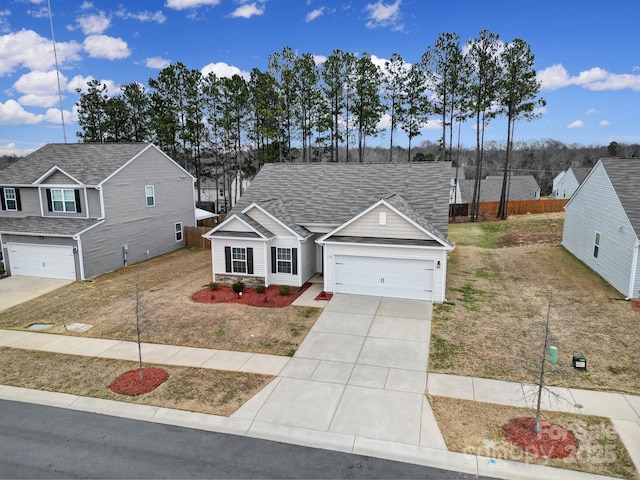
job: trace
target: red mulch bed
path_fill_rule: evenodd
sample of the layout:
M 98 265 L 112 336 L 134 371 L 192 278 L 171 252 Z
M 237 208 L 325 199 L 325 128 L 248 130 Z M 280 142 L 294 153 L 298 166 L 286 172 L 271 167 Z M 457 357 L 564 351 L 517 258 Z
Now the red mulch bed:
M 557 425 L 545 421 L 541 421 L 540 426 L 540 436 L 536 435 L 535 430 L 535 418 L 513 418 L 507 425 L 503 426 L 503 433 L 507 440 L 522 450 L 537 457 L 554 458 L 565 458 L 576 453 L 578 448 L 578 443 L 574 435 L 569 431 Z
M 129 371 L 121 375 L 113 382 L 109 385 L 109 389 L 116 393 L 131 396 L 136 396 L 151 392 L 163 383 L 169 378 L 169 374 L 165 370 L 157 368 L 143 368 L 143 380 L 139 379 L 139 369 Z
M 220 285 L 217 290 L 212 290 L 208 287 L 198 291 L 192 295 L 192 299 L 197 302 L 204 303 L 237 303 L 257 307 L 280 308 L 288 306 L 306 290 L 311 284 L 306 282 L 297 293 L 295 287 L 291 287 L 291 293 L 288 295 L 281 295 L 279 291 L 280 286 L 274 285 L 267 287 L 263 293 L 257 293 L 255 288 L 246 287 L 241 295 L 234 292 L 230 286 L 226 285 Z
M 632 309 L 637 312 L 640 312 L 640 300 L 636 299 L 633 299 L 630 301 Z
M 317 300 L 325 300 L 327 301 L 331 299 L 333 295 L 332 293 L 328 293 L 324 291 L 323 291 L 314 299 Z

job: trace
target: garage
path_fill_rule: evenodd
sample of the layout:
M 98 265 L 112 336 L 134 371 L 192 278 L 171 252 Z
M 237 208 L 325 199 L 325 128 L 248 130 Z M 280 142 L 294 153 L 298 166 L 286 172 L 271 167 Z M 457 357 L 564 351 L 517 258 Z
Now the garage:
M 8 243 L 7 246 L 9 263 L 12 275 L 21 276 L 27 276 L 62 279 L 72 280 L 76 280 L 75 262 L 73 246 L 42 245 L 15 243 Z
M 359 294 L 424 300 L 433 301 L 433 284 L 434 264 L 433 260 L 427 260 L 341 255 L 336 255 L 334 268 L 335 282 L 334 292 L 339 293 Z

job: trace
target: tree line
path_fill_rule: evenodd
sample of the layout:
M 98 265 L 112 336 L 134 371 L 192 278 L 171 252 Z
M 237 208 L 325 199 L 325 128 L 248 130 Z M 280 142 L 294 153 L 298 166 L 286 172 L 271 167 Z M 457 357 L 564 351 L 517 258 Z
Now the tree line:
M 506 145 L 501 167 L 504 178 L 500 215 L 505 217 L 508 198 L 508 176 L 512 169 L 513 127 L 518 120 L 534 120 L 544 102 L 538 95 L 540 88 L 533 65 L 534 56 L 528 43 L 520 39 L 504 42 L 495 34 L 483 29 L 479 35 L 463 44 L 456 33 L 441 33 L 416 62 L 408 63 L 396 52 L 381 67 L 366 52 L 359 55 L 336 49 L 319 65 L 311 53 L 296 54 L 290 46 L 270 55 L 266 71 L 253 68 L 248 79 L 240 75 L 220 77 L 212 73 L 206 75 L 179 62 L 162 69 L 156 78 L 148 78 L 147 87 L 137 82 L 122 85 L 118 94 L 112 96 L 103 82 L 91 80 L 84 91 L 78 89 L 79 140 L 83 142 L 153 142 L 194 174 L 199 181 L 206 176 L 215 179 L 217 189 L 231 192 L 231 182 L 236 182 L 236 192 L 242 193 L 242 176 L 252 176 L 265 162 L 364 162 L 367 142 L 388 130 L 388 161 L 393 161 L 395 135 L 401 130 L 407 136 L 406 161 L 421 160 L 412 155 L 413 144 L 428 121 L 438 122 L 442 128 L 435 160 L 456 161 L 462 123 L 473 122 L 476 132 L 474 190 L 472 217 L 477 217 L 484 156 L 484 133 L 490 122 L 500 116 L 507 118 Z M 379 126 L 386 115 L 388 127 Z

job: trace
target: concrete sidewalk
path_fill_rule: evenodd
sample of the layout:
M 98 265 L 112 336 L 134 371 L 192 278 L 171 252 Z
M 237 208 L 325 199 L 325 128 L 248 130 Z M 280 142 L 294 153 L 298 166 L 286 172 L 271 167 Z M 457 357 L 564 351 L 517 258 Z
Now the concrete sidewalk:
M 157 407 L 4 386 L 0 386 L 0 398 L 82 410 L 124 417 L 340 451 L 500 478 L 565 479 L 604 478 L 573 471 L 448 451 L 424 393 L 509 405 L 526 406 L 529 386 L 518 383 L 431 373 L 426 375 L 430 333 L 431 305 L 423 302 L 361 296 L 334 295 L 293 358 L 144 343 L 143 357 L 147 362 L 269 374 L 277 377 L 229 418 Z M 636 465 L 640 470 L 640 397 L 627 395 L 571 389 L 557 389 L 570 403 L 555 404 L 550 397 L 545 399 L 545 408 L 610 417 Z M 137 343 L 22 331 L 0 330 L 0 346 L 92 356 L 137 360 Z

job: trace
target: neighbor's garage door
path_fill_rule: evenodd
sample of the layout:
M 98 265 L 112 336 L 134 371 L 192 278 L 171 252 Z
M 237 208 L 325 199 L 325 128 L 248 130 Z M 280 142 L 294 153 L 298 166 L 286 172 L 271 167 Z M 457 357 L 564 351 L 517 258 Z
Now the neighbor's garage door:
M 12 275 L 21 276 L 29 276 L 75 280 L 76 278 L 73 247 L 69 246 L 43 245 L 8 243 L 9 261 Z
M 371 257 L 336 255 L 334 272 L 335 278 L 335 292 L 425 300 L 432 301 L 433 279 L 433 261 L 429 260 L 399 259 Z

